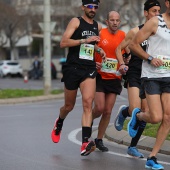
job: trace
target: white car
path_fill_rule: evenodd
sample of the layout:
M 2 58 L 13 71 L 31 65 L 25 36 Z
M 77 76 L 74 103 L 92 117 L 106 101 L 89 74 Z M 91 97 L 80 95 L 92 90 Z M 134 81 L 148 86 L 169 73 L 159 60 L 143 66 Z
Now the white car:
M 23 75 L 23 71 L 22 67 L 18 61 L 6 60 L 2 60 L 4 61 L 0 61 L 0 77 L 4 77 L 9 75 L 13 76 L 11 75 L 15 75 L 22 76 Z

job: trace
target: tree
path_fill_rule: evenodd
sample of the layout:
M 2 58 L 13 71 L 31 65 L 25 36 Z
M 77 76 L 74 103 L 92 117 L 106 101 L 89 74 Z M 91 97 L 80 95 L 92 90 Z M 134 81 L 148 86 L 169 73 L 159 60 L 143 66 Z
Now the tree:
M 4 43 L 9 45 L 10 49 L 10 56 L 12 60 L 19 58 L 16 56 L 15 51 L 16 44 L 20 39 L 22 37 L 26 35 L 27 33 L 26 29 L 27 25 L 27 20 L 26 16 L 22 16 L 18 15 L 14 7 L 13 7 L 8 4 L 1 1 L 0 2 L 0 25 L 1 37 L 6 37 L 3 39 L 3 43 L 2 40 L 0 44 L 1 47 L 4 46 Z

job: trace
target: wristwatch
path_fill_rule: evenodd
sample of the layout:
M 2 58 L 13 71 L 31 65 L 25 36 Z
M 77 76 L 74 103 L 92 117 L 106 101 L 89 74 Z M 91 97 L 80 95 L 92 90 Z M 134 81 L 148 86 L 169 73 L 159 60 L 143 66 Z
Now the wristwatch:
M 147 60 L 148 62 L 149 65 L 153 59 L 152 55 L 151 57 L 150 55 Z
M 101 48 L 99 48 L 95 51 L 100 54 Z

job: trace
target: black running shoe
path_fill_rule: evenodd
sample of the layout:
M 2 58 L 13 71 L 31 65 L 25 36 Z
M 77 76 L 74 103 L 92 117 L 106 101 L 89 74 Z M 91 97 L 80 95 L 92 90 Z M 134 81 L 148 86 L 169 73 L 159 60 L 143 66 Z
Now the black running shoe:
M 97 147 L 100 151 L 105 152 L 109 151 L 109 150 L 105 145 L 104 147 L 103 140 L 101 139 L 96 139 L 98 138 L 95 139 L 96 149 Z

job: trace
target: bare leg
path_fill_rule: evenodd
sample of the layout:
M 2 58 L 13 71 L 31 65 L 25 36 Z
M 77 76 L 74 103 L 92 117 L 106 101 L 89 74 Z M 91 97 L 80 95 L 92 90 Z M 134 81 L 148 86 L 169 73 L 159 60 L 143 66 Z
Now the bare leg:
M 163 119 L 161 124 L 157 133 L 156 141 L 152 151 L 150 154 L 150 158 L 152 156 L 156 156 L 156 155 L 159 151 L 166 138 L 169 133 L 170 129 L 170 93 L 163 93 L 161 97 L 162 106 L 163 112 Z
M 163 115 L 162 114 L 162 107 L 161 102 L 160 95 L 150 95 L 146 94 L 146 98 L 148 103 L 149 109 L 149 113 L 148 111 L 146 112 L 141 112 L 137 114 L 138 119 L 141 120 L 146 121 L 144 122 L 155 124 L 161 122 L 162 120 Z
M 69 90 L 65 88 L 64 90 L 65 94 L 65 100 L 64 107 L 63 105 L 60 109 L 60 118 L 65 119 L 68 114 L 74 107 L 76 99 L 77 91 L 78 90 Z
M 95 79 L 88 78 L 80 84 L 80 88 L 82 95 L 83 112 L 82 119 L 82 126 L 87 127 L 91 127 L 92 117 L 92 105 L 94 98 L 95 95 L 96 81 Z
M 104 111 L 105 107 L 105 101 L 106 103 L 105 97 L 105 93 L 101 92 L 96 92 L 95 95 L 94 105 L 93 112 L 93 120 L 96 118 L 100 117 Z
M 100 139 L 102 139 L 105 133 L 106 129 L 107 128 L 110 121 L 110 120 L 112 109 L 115 103 L 116 99 L 116 94 L 110 93 L 111 94 L 106 94 L 105 101 L 106 99 L 105 104 L 105 108 L 100 121 L 98 129 L 98 134 L 97 138 Z
M 141 100 L 139 96 L 139 88 L 135 87 L 128 87 L 128 93 L 129 107 L 129 114 L 131 115 L 134 108 L 141 108 Z

